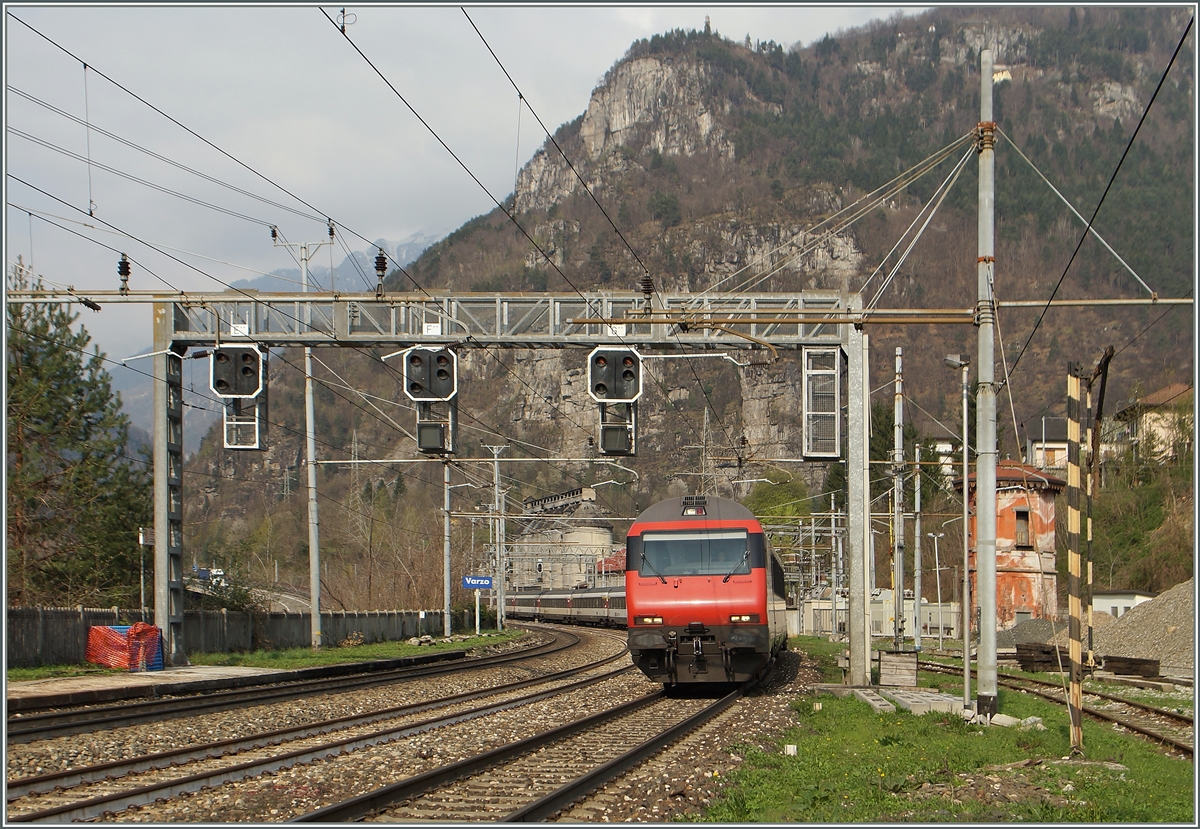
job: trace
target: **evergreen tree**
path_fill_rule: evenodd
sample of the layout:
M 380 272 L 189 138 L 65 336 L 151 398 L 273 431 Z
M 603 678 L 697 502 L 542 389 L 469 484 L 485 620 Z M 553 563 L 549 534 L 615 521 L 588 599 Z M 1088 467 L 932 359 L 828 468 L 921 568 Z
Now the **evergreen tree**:
M 71 330 L 78 318 L 69 305 L 7 304 L 6 368 L 7 580 L 10 605 L 135 605 L 138 593 L 140 556 L 137 528 L 151 523 L 152 492 L 148 462 L 128 457 L 128 424 L 98 349 L 87 355 L 90 336 L 83 327 Z M 9 290 L 41 289 L 19 260 L 8 278 Z
M 805 516 L 811 513 L 812 506 L 807 488 L 802 480 L 785 481 L 779 476 L 767 471 L 766 476 L 774 483 L 757 483 L 749 495 L 743 502 L 756 516 Z

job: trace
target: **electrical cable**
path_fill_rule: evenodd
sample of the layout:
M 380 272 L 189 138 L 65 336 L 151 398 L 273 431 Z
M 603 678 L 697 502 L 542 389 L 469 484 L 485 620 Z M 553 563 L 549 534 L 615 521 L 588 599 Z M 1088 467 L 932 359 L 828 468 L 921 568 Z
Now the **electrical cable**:
M 138 237 L 117 227 L 111 223 L 99 218 L 93 217 L 97 221 L 130 238 L 156 251 L 178 263 L 222 285 L 227 289 L 240 294 L 250 301 L 257 304 L 263 304 L 261 299 L 246 291 L 235 287 L 214 276 L 203 271 L 195 266 L 156 248 Z M 82 210 L 10 173 L 6 173 L 7 177 L 12 179 L 72 209 L 82 213 Z M 281 308 L 276 308 L 277 313 L 296 322 L 298 326 L 302 326 L 301 321 L 284 312 Z M 183 294 L 182 290 L 172 285 L 163 278 L 155 274 L 157 278 L 173 290 Z
M 91 354 L 62 341 L 40 335 L 18 326 L 13 326 L 13 330 L 17 330 L 26 335 L 69 350 L 77 352 L 91 359 L 95 358 L 115 366 L 119 366 L 158 382 L 166 382 L 166 380 L 156 377 L 152 372 L 147 372 L 100 354 Z M 306 432 L 292 428 L 281 422 L 263 421 L 268 425 L 299 436 L 304 436 Z M 221 398 L 197 392 L 193 389 L 188 389 L 189 393 L 214 403 L 225 404 Z M 332 444 L 317 437 L 316 442 L 332 450 L 345 451 L 346 447 Z M 278 354 L 275 358 L 298 372 L 303 370 Z M 361 409 L 355 402 L 343 397 L 351 405 Z M 211 412 L 215 410 L 202 409 Z M 366 409 L 361 410 L 370 414 Z M 318 379 L 317 382 L 324 382 Z
M 293 279 L 274 273 L 264 272 L 250 267 L 164 244 L 160 242 L 146 242 L 155 249 L 167 250 L 203 259 L 260 276 L 266 276 L 286 282 L 301 284 L 300 280 Z M 44 220 L 48 217 L 71 224 L 76 224 L 100 232 L 116 235 L 125 236 L 125 234 L 106 228 L 98 227 L 89 223 L 67 218 L 38 209 L 16 204 L 10 201 L 7 205 L 30 215 L 30 223 L 35 213 L 39 219 Z M 70 230 L 59 225 L 54 225 L 60 229 L 71 233 Z M 96 241 L 89 237 L 76 234 L 89 241 Z M 56 284 L 47 280 L 43 277 L 45 281 Z
M 499 201 L 428 123 L 343 30 L 342 36 L 425 128 L 443 147 L 468 175 L 519 230 L 548 263 L 585 303 L 589 313 L 595 313 L 592 302 L 567 276 L 558 266 L 549 255 L 533 238 L 517 220 L 514 214 Z M 335 21 L 321 8 L 321 12 L 335 28 L 339 28 Z M 662 386 L 652 372 L 646 370 L 646 374 L 654 379 Z M 688 422 L 689 427 L 695 434 L 695 429 Z M 628 346 L 623 337 L 618 338 Z
M 134 93 L 130 90 L 121 84 L 109 77 L 102 72 L 93 68 L 93 71 L 95 71 L 111 83 L 112 83 L 120 89 L 133 97 L 140 102 L 149 107 L 155 111 L 193 136 L 201 141 L 219 152 L 224 155 L 228 158 L 249 171 L 263 180 L 267 182 L 298 201 L 313 210 L 317 212 L 315 207 L 310 204 L 289 191 L 285 188 L 278 184 L 239 160 L 230 154 L 206 139 L 193 130 L 187 127 L 176 119 L 167 114 L 166 112 L 155 106 L 143 98 Z M 7 12 L 8 15 L 12 17 L 28 29 L 36 34 L 62 51 L 70 57 L 75 60 L 79 60 L 80 63 L 84 63 L 68 50 L 63 47 L 45 35 L 38 31 L 28 24 L 18 18 L 10 12 Z M 543 255 L 546 259 L 554 268 L 563 277 L 566 282 L 572 286 L 585 302 L 587 304 L 590 306 L 590 303 L 587 299 L 570 281 L 562 272 L 545 253 L 530 237 L 528 237 L 528 233 L 524 231 L 524 229 L 520 227 L 519 223 L 516 223 L 514 217 L 513 221 L 521 230 L 530 240 L 539 250 Z M 412 277 L 403 267 L 398 265 L 398 269 L 423 293 L 427 296 L 430 296 L 427 291 L 415 281 Z M 344 229 L 356 236 L 369 245 L 371 244 L 366 238 L 349 228 L 344 225 L 338 224 Z M 474 175 L 470 173 L 470 170 L 463 165 L 469 174 L 478 182 L 478 179 L 474 177 Z M 191 267 L 201 273 L 204 273 L 193 266 L 191 266 L 181 262 L 189 267 Z M 364 59 L 374 68 L 373 64 L 363 55 Z M 396 93 L 407 106 L 407 101 L 404 101 L 403 96 L 399 96 L 398 91 L 397 94 Z M 203 275 L 209 276 L 216 281 L 221 282 L 207 273 Z M 434 133 L 435 137 L 445 146 L 444 142 L 441 142 L 441 139 Z M 389 255 L 386 257 L 394 262 L 395 260 Z M 353 47 L 361 54 L 361 50 L 358 50 L 358 46 Z M 59 199 L 55 199 L 64 204 L 68 204 Z M 45 191 L 42 191 L 38 188 L 34 187 L 33 189 L 37 189 L 41 192 L 45 193 Z M 453 155 L 457 161 L 457 156 L 455 156 L 450 150 L 452 157 Z M 689 429 L 690 427 L 694 433 L 694 427 L 691 427 L 689 422 Z M 248 295 L 247 295 L 249 299 L 254 299 Z M 130 235 L 130 238 L 137 238 Z M 327 13 L 325 16 L 329 19 Z M 78 209 L 75 208 L 72 205 L 72 209 Z M 459 160 L 460 165 L 463 163 Z M 509 218 L 513 218 L 511 214 Z M 486 193 L 487 192 L 485 187 L 484 189 Z M 646 373 L 651 374 L 650 371 Z M 448 147 L 445 148 L 449 151 Z M 348 36 L 347 38 L 348 42 L 349 40 Z M 353 45 L 352 41 L 350 45 Z M 420 117 L 418 114 L 418 120 Z M 480 184 L 481 188 L 482 186 L 481 182 Z M 390 82 L 388 85 L 391 86 Z M 109 226 L 112 227 L 111 223 Z M 387 82 L 385 77 L 385 82 Z M 427 128 L 429 126 L 426 124 Z M 501 206 L 502 210 L 504 208 Z M 378 70 L 375 71 L 378 73 Z M 411 105 L 409 108 L 411 109 Z M 242 292 L 243 294 L 246 292 Z M 379 76 L 383 77 L 382 75 Z
M 151 109 L 200 141 L 267 183 L 294 199 L 317 214 L 321 213 L 317 208 L 199 134 L 148 101 L 94 67 L 88 66 L 91 70 L 133 98 Z M 86 63 L 64 47 L 16 16 L 10 11 L 5 10 L 7 15 L 72 59 L 82 64 Z M 371 247 L 372 242 L 356 231 L 338 222 L 332 222 Z M 397 269 L 408 278 L 419 291 L 429 295 L 402 266 L 397 265 Z
M 460 7 L 468 21 L 518 94 L 520 99 L 524 101 L 564 160 L 625 245 L 647 274 L 651 273 L 637 253 L 612 220 L 583 178 L 525 98 L 522 91 L 465 9 Z M 698 387 L 705 398 L 707 406 L 713 413 L 729 444 L 730 449 L 737 455 L 739 469 L 745 460 L 729 432 L 720 414 L 715 408 L 694 366 L 689 363 Z M 678 332 L 674 332 L 677 341 L 682 345 Z M 960 162 L 959 170 L 964 162 Z
M 371 290 L 372 287 L 369 278 L 363 269 L 354 253 L 350 251 L 342 235 L 338 234 L 336 238 L 346 255 L 346 257 L 351 263 L 360 276 L 367 290 Z
M 875 307 L 883 293 L 893 280 L 930 223 L 964 169 L 969 158 L 975 151 L 971 147 L 935 192 L 936 201 L 931 201 L 922 207 L 913 221 L 884 260 L 893 253 L 903 239 L 915 226 L 927 209 L 928 212 L 920 229 L 914 236 L 895 265 L 880 286 L 864 310 L 864 316 Z M 863 289 L 883 266 L 881 261 L 880 266 L 870 275 L 864 284 Z
M 42 221 L 68 233 L 90 242 L 117 254 L 123 254 L 124 252 L 117 249 L 76 231 L 49 220 L 42 215 L 37 216 Z M 144 270 L 149 274 L 163 283 L 173 290 L 182 292 L 163 277 L 159 275 L 150 268 L 144 263 L 132 257 L 128 257 L 129 261 Z M 118 231 L 119 235 L 126 235 Z
M 241 293 L 246 296 L 253 301 L 260 302 L 256 297 L 245 292 L 240 289 L 235 288 L 219 279 L 204 272 L 194 266 L 180 260 L 177 257 L 171 256 L 168 254 L 163 254 L 168 256 L 172 259 L 188 267 L 189 267 L 223 285 L 227 288 Z M 104 220 L 98 219 L 97 220 L 107 225 L 123 235 L 125 235 L 129 238 L 135 239 L 143 244 L 146 244 L 153 249 L 157 249 L 143 241 L 144 240 L 137 239 L 131 235 L 124 232 L 107 222 L 104 222 Z M 20 182 L 37 190 L 63 204 L 68 204 L 60 199 L 58 199 L 50 194 L 43 191 L 38 188 L 32 186 L 20 179 L 10 174 L 10 176 Z M 68 232 L 72 233 L 103 247 L 109 247 L 97 241 L 90 238 L 77 233 L 66 228 L 61 228 Z M 143 265 L 139 265 L 144 268 L 150 273 L 162 281 L 174 290 L 178 290 L 173 287 L 164 279 L 156 274 L 148 268 Z M 282 357 L 282 355 L 279 355 L 279 359 L 283 361 L 284 363 L 297 370 L 297 371 L 301 371 L 298 367 L 294 365 L 289 361 Z M 352 401 L 342 395 L 338 394 L 338 396 L 365 412 L 366 410 L 356 404 Z M 299 325 L 300 321 L 295 319 L 294 317 L 290 317 Z M 71 205 L 66 205 L 73 209 L 78 210 L 78 209 Z M 115 249 L 108 248 L 116 253 Z M 290 316 L 291 315 L 283 314 L 286 316 Z M 163 251 L 158 251 L 161 253 Z
M 509 443 L 549 454 L 551 450 L 504 434 L 500 429 L 467 413 L 460 416 L 481 425 L 477 428 L 464 423 L 464 428 L 477 429 L 488 435 L 495 435 Z M 537 391 L 531 385 L 493 354 L 491 348 L 481 346 L 488 355 L 504 369 L 538 396 Z M 580 476 L 551 465 L 551 468 L 573 478 L 583 486 L 588 486 Z M 556 405 L 551 404 L 552 408 L 562 414 L 564 418 L 586 433 L 588 431 L 572 419 Z M 401 372 L 381 359 L 381 364 L 398 378 L 402 378 Z M 612 510 L 613 506 L 604 499 L 600 498 L 601 502 Z
M 91 359 L 96 359 L 115 365 L 121 365 L 125 368 L 159 382 L 166 382 L 153 374 L 124 364 L 102 355 L 96 354 L 89 354 L 83 349 L 75 347 L 56 339 L 43 336 L 27 330 L 20 326 L 13 327 L 26 335 L 78 353 Z M 233 476 L 228 476 L 205 472 L 198 469 L 191 469 L 188 474 L 198 474 L 225 480 L 229 480 L 244 483 L 268 484 L 273 481 Z M 306 432 L 294 429 L 282 423 L 266 421 L 267 425 L 300 437 L 306 436 Z M 320 439 L 316 439 L 318 443 L 332 450 L 339 451 L 346 451 L 346 447 L 339 447 Z M 196 392 L 192 389 L 190 393 L 218 403 L 224 402 L 218 398 Z M 435 487 L 440 485 L 425 481 L 419 477 L 414 479 L 420 483 Z M 152 467 L 152 462 L 121 456 L 132 460 Z M 285 364 L 299 371 L 300 369 L 283 358 L 279 357 Z M 319 493 L 328 500 L 343 506 L 342 504 L 329 496 Z M 347 401 L 353 405 L 353 401 Z
M 95 204 L 93 197 L 91 168 L 90 145 L 90 133 L 91 135 L 90 123 L 89 100 L 87 78 L 88 65 L 83 62 L 83 74 L 85 97 L 85 130 L 87 154 L 87 162 L 88 184 L 89 201 L 88 214 L 93 216 L 94 212 Z
M 1186 28 L 1152 95 L 1147 103 L 1135 128 L 1127 142 L 1124 150 L 1108 182 L 1084 231 L 1081 235 L 1072 255 L 1034 326 L 1011 367 L 1014 374 L 1033 337 L 1039 328 L 1084 242 L 1088 238 L 1089 232 L 1134 142 L 1186 39 L 1191 30 L 1194 20 L 1194 15 L 1189 21 Z
M 1010 374 L 1005 354 L 1003 336 L 1000 329 L 999 314 L 998 306 L 994 316 L 996 327 L 996 338 L 999 343 L 1001 360 L 1005 378 L 1004 385 L 1010 405 L 1010 412 L 1014 429 L 1013 438 L 1017 451 L 1017 458 L 1022 457 L 1018 427 L 1015 412 L 1015 406 L 1013 400 L 1012 387 L 1009 382 Z
M 958 434 L 952 429 L 942 422 L 936 417 L 922 407 L 906 392 L 902 395 L 904 399 L 932 420 L 952 437 L 960 441 L 962 440 L 962 436 Z
M 345 40 L 380 78 L 413 115 L 441 145 L 468 175 L 517 228 L 538 251 L 543 258 L 584 301 L 589 312 L 593 311 L 592 304 L 594 300 L 589 300 L 558 266 L 549 255 L 518 222 L 512 212 L 506 209 L 468 166 L 458 156 L 432 127 L 416 110 L 345 32 L 340 32 Z M 319 9 L 326 18 L 338 30 L 338 25 L 323 9 Z
M 519 100 L 524 101 L 549 139 L 607 221 L 648 277 L 651 272 L 637 252 L 618 228 L 577 169 L 563 150 L 524 96 L 522 91 L 465 9 L 460 9 L 512 86 L 518 92 Z M 715 408 L 694 366 L 689 365 L 708 408 L 712 411 L 727 439 L 731 450 L 739 457 L 739 468 L 744 461 L 738 447 L 734 442 L 719 413 Z M 682 345 L 678 332 L 674 332 L 677 341 Z M 516 191 L 514 187 L 514 213 Z
M 460 7 L 468 21 L 518 94 L 538 122 L 551 142 L 580 182 L 593 201 L 646 274 L 650 275 L 650 271 L 624 236 L 600 203 L 591 189 L 541 120 L 505 67 L 464 8 Z M 515 204 L 515 188 L 514 190 L 514 206 Z
M 1021 159 L 1025 161 L 1060 200 L 1065 204 L 1072 214 L 1082 221 L 1087 221 L 1066 198 L 1033 163 L 1001 128 L 997 126 L 998 133 L 1006 139 Z M 1128 263 L 1120 256 L 1093 227 L 1089 229 L 1091 233 L 1121 264 L 1151 296 L 1157 296 L 1157 292 L 1153 291 Z
M 106 357 L 101 357 L 100 359 L 123 367 L 135 372 L 151 378 L 152 379 L 156 379 L 153 374 L 145 372 L 127 365 L 123 362 L 114 361 Z M 303 370 L 285 358 L 280 354 L 277 353 L 276 358 L 284 364 L 298 372 L 303 373 Z M 220 398 L 209 395 L 199 395 L 216 403 L 224 405 L 224 401 Z M 369 414 L 369 412 L 356 404 L 351 400 L 339 394 L 338 396 L 355 407 Z M 294 431 L 280 423 L 273 423 L 270 421 L 266 421 L 267 425 L 274 425 L 287 431 Z M 47 340 L 50 342 L 54 342 L 63 347 L 70 348 L 72 347 L 59 341 Z M 324 445 L 332 449 L 338 449 L 338 447 L 323 441 L 319 441 Z M 189 406 L 195 408 L 199 408 L 204 411 L 214 412 L 214 410 L 201 407 Z M 30 336 L 39 336 L 25 330 L 25 333 Z M 190 390 L 192 394 L 198 394 L 194 389 Z M 325 383 L 325 381 L 321 381 L 318 377 L 317 382 Z M 63 229 L 73 233 L 75 232 L 65 228 Z M 303 432 L 294 432 L 294 433 L 303 435 Z M 86 239 L 89 237 L 80 237 Z M 185 403 L 183 405 L 191 405 Z M 136 260 L 130 260 L 133 261 L 136 263 Z M 88 239 L 90 241 L 96 241 Z
M 7 132 L 78 161 L 86 162 L 90 170 L 93 166 L 133 182 L 163 193 L 218 212 L 267 227 L 273 226 L 272 222 L 257 218 L 229 209 L 154 183 L 100 162 L 92 160 L 45 140 L 24 132 L 8 125 Z
M 1172 305 L 1158 317 L 1138 333 L 1119 349 L 1114 353 L 1114 357 L 1120 354 L 1165 317 L 1180 306 Z M 1184 295 L 1185 298 L 1192 295 L 1195 289 L 1193 285 Z
M 91 125 L 90 130 L 102 135 L 149 156 L 190 174 L 277 209 L 291 213 L 296 216 L 324 224 L 327 220 L 320 216 L 304 212 L 269 199 L 221 180 L 157 153 L 105 129 Z M 84 126 L 84 121 L 72 114 L 9 84 L 6 89 L 25 99 L 74 122 Z
M 883 185 L 868 193 L 824 219 L 800 235 L 811 234 L 826 225 L 830 227 L 803 247 L 783 259 L 771 270 L 762 274 L 749 276 L 740 283 L 726 290 L 725 294 L 747 291 L 778 272 L 792 260 L 807 254 L 840 232 L 850 227 L 877 207 L 887 202 L 889 198 L 903 192 L 910 185 L 932 171 L 950 156 L 952 152 L 965 142 L 973 141 L 975 135 L 974 131 L 965 134 Z M 795 237 L 758 257 L 699 293 L 695 301 L 699 301 L 722 284 L 747 270 L 752 266 L 795 242 Z M 842 221 L 836 221 L 844 214 L 849 214 Z
M 292 244 L 299 245 L 299 243 L 290 243 L 280 229 L 276 227 L 275 232 L 282 244 L 275 246 L 285 248 L 294 261 L 301 270 L 302 280 L 306 269 L 303 263 L 297 259 L 292 248 Z M 308 278 L 314 287 L 323 292 L 325 289 L 317 280 L 314 274 L 308 269 Z
M 318 357 L 314 355 L 313 359 L 333 375 L 344 384 L 346 388 L 358 394 L 390 424 L 398 431 L 415 442 L 416 437 L 393 420 L 369 399 L 367 395 L 359 390 L 350 386 L 346 380 Z

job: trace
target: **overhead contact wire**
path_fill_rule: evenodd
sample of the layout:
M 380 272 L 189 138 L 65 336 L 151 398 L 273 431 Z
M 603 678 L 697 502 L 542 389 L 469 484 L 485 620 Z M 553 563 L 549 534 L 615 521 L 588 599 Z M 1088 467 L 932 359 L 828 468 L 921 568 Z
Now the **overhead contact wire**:
M 1194 21 L 1194 15 L 1189 20 L 1184 32 L 1154 91 L 1146 105 L 1102 194 L 1091 217 L 1058 281 L 1013 364 L 1011 374 L 1015 372 L 1033 337 L 1042 323 L 1084 242 L 1088 237 L 1093 224 L 1110 191 L 1121 168 L 1141 128 L 1192 28 Z
M 543 258 L 575 292 L 584 302 L 589 311 L 593 313 L 593 303 L 566 275 L 546 252 L 529 234 L 516 218 L 487 188 L 406 99 L 345 32 L 339 32 L 351 46 L 426 129 L 443 147 L 468 175 L 518 229 Z M 324 10 L 320 9 L 321 13 L 340 31 L 336 23 Z M 652 372 L 646 371 L 649 376 L 665 390 L 661 382 L 655 378 Z M 695 427 L 685 420 L 692 433 L 696 434 Z M 618 337 L 625 344 L 624 338 Z
M 323 214 L 316 207 L 229 153 L 115 80 L 90 65 L 90 69 L 112 84 L 205 144 L 267 183 L 289 196 L 318 214 Z M 7 15 L 35 34 L 61 51 L 72 59 L 82 64 L 86 63 L 64 47 L 16 16 L 10 11 L 6 11 Z M 398 270 L 420 291 L 429 296 L 425 290 L 404 268 L 385 252 L 385 256 L 396 265 Z M 328 219 L 368 245 L 372 247 L 372 242 L 356 231 L 339 222 Z
M 468 21 L 511 84 L 537 121 L 555 148 L 560 154 L 585 190 L 646 274 L 650 274 L 650 270 L 641 259 L 636 251 L 621 232 L 615 223 L 601 204 L 591 189 L 557 142 L 553 136 L 524 96 L 521 90 L 464 8 L 460 7 Z

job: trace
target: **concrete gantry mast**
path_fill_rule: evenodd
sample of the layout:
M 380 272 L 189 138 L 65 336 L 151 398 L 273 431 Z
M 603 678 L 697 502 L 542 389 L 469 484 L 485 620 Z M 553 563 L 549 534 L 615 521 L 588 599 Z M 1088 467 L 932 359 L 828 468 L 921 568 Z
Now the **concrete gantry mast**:
M 989 48 L 981 51 L 981 110 L 979 128 L 978 240 L 977 293 L 976 317 L 978 328 L 976 447 L 976 554 L 977 592 L 980 611 L 979 634 L 977 712 L 988 716 L 997 713 L 996 619 L 996 543 L 997 521 L 996 485 L 997 439 L 994 340 L 995 303 L 994 298 L 994 172 L 993 55 Z M 965 651 L 963 659 L 969 659 L 969 651 Z M 964 499 L 968 483 L 964 480 Z

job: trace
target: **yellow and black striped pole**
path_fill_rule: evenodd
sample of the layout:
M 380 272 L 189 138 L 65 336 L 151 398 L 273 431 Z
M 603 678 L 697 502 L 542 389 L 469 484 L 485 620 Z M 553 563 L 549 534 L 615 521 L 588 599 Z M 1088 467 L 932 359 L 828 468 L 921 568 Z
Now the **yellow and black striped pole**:
M 1070 669 L 1068 703 L 1070 722 L 1071 752 L 1083 753 L 1082 724 L 1081 596 L 1080 515 L 1080 379 L 1078 365 L 1068 362 L 1067 428 L 1067 533 L 1069 584 L 1069 651 Z
M 1086 387 L 1086 401 L 1084 411 L 1088 425 L 1085 436 L 1084 444 L 1087 448 L 1088 472 L 1086 487 L 1086 581 L 1082 596 L 1087 600 L 1083 603 L 1086 611 L 1086 645 L 1084 662 L 1088 675 L 1093 675 L 1095 670 L 1093 643 L 1093 563 L 1092 552 L 1093 530 L 1092 514 L 1093 500 L 1093 476 L 1091 472 L 1097 460 L 1094 456 L 1093 430 L 1095 426 L 1092 404 L 1092 382 L 1089 378 Z

